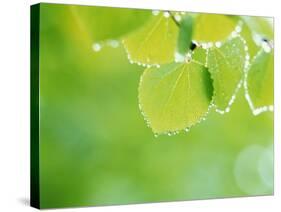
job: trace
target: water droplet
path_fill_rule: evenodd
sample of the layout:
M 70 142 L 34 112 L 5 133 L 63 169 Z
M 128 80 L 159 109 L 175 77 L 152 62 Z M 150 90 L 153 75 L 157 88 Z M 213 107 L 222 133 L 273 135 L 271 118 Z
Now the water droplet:
M 231 34 L 232 38 L 238 37 L 237 36 L 237 32 L 235 31 L 234 30 Z
M 208 49 L 208 44 L 206 43 L 202 43 L 201 45 L 203 49 Z
M 181 20 L 181 16 L 177 14 L 175 16 L 176 21 L 180 22 Z
M 153 10 L 152 13 L 155 17 L 156 16 L 161 12 L 158 10 Z
M 156 68 L 160 68 L 160 65 L 158 64 L 156 64 Z
M 117 48 L 119 46 L 119 42 L 116 40 L 108 40 L 107 43 L 108 45 L 114 48 Z
M 168 13 L 167 11 L 163 13 L 164 17 L 169 18 L 170 16 L 169 11 Z
M 271 52 L 271 47 L 268 42 L 264 41 L 262 43 L 262 47 L 265 52 L 267 53 Z
M 238 34 L 239 33 L 242 31 L 242 27 L 239 25 L 238 24 L 235 28 L 235 30 Z
M 255 33 L 254 35 L 253 33 L 253 39 L 256 44 L 256 45 L 260 46 L 262 41 L 262 38 L 259 34 Z
M 209 48 L 213 47 L 213 43 L 212 42 L 208 42 L 207 45 L 208 49 Z
M 94 51 L 98 52 L 99 51 L 100 51 L 102 47 L 101 44 L 97 43 L 94 43 L 92 47 Z
M 192 53 L 188 52 L 185 57 L 185 62 L 189 62 L 192 58 Z
M 250 65 L 249 60 L 246 60 L 245 63 L 245 67 L 248 67 Z
M 222 43 L 218 41 L 218 42 L 215 43 L 215 46 L 218 48 L 220 48 L 222 44 Z
M 175 52 L 174 59 L 175 57 L 175 62 L 184 62 L 185 58 L 186 57 L 178 52 Z

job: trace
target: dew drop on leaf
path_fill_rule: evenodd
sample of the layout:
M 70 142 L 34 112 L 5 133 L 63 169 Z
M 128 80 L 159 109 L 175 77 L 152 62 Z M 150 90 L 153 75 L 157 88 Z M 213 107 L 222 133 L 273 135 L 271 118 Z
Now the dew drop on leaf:
M 142 27 L 135 31 L 131 33 L 123 39 L 123 44 L 125 48 L 127 53 L 133 61 L 151 65 L 156 64 L 162 64 L 172 62 L 174 59 L 174 53 L 176 49 L 176 46 L 178 34 L 178 27 L 174 22 L 171 17 L 166 18 L 164 15 L 159 15 L 157 16 L 152 16 L 150 20 Z M 164 14 L 169 14 L 168 12 L 164 12 Z
M 207 65 L 211 74 L 213 80 L 214 86 L 214 102 L 217 111 L 223 114 L 227 108 L 228 111 L 233 101 L 233 99 L 241 86 L 244 74 L 244 66 L 246 54 L 244 47 L 245 43 L 239 36 L 234 38 L 230 39 L 223 43 L 220 48 L 214 47 L 209 50 L 207 57 L 208 63 Z M 232 47 L 235 45 L 235 48 Z
M 191 61 L 188 63 L 172 63 L 163 65 L 159 68 L 152 67 L 145 70 L 141 78 L 139 88 L 139 98 L 140 108 L 144 115 L 145 119 L 149 121 L 153 132 L 159 134 L 166 134 L 171 135 L 176 132 L 189 128 L 199 122 L 207 114 L 213 93 L 212 82 L 208 70 L 203 66 Z
M 246 74 L 246 79 L 244 85 L 245 92 L 245 96 L 254 115 L 257 115 L 263 112 L 269 111 L 273 111 L 274 93 L 274 58 L 273 51 L 267 52 L 262 48 L 253 59 L 250 65 Z

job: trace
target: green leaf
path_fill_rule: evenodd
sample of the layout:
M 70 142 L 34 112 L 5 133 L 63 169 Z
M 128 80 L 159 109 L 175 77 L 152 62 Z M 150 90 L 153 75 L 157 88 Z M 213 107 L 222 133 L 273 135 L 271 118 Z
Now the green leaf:
M 245 46 L 244 41 L 240 37 L 236 37 L 226 41 L 220 48 L 214 47 L 208 50 L 207 59 L 209 64 L 207 64 L 213 80 L 214 92 L 214 103 L 216 106 L 218 112 L 230 111 L 230 106 L 233 102 L 236 93 L 241 85 L 244 74 L 244 67 L 246 55 Z
M 168 63 L 174 61 L 174 56 L 178 34 L 178 28 L 177 26 L 167 12 L 163 13 L 161 12 L 159 15 L 155 16 L 143 27 L 127 36 L 123 41 L 123 43 L 127 51 L 130 60 L 140 63 L 145 64 L 151 64 L 151 65 Z
M 197 41 L 204 42 L 211 42 L 218 41 L 226 39 L 235 28 L 237 22 L 236 20 L 225 15 L 209 14 L 199 14 L 196 18 L 195 22 L 194 31 L 194 35 L 193 39 Z
M 248 94 L 247 100 L 249 101 L 250 105 L 253 110 L 264 107 L 265 106 L 269 106 L 273 105 L 274 99 L 274 62 L 273 49 L 268 53 L 261 49 L 251 63 L 250 67 L 249 67 L 247 76 L 246 95 Z
M 69 37 L 73 37 L 80 42 L 85 42 L 88 46 L 95 42 L 108 39 L 118 39 L 141 26 L 152 16 L 150 10 L 135 10 L 123 8 L 97 7 L 90 6 L 53 4 L 41 3 L 40 6 L 40 10 L 42 14 L 41 18 L 42 18 L 45 24 L 40 26 L 42 31 L 48 30 L 52 31 L 51 27 L 55 27 L 64 33 L 68 33 Z M 65 23 L 62 25 L 58 23 Z
M 267 40 L 273 39 L 274 34 L 273 29 L 273 19 L 271 18 L 262 17 L 246 16 L 241 16 L 241 18 L 251 30 L 252 32 L 252 34 L 257 34 L 264 38 L 269 39 Z
M 144 72 L 141 78 L 139 88 L 139 99 L 140 107 L 143 113 L 154 133 L 158 134 L 169 133 L 175 133 L 180 130 L 187 129 L 201 120 L 207 114 L 212 97 L 213 90 L 210 76 L 208 71 L 205 67 L 193 62 L 188 63 L 172 63 L 161 66 L 161 68 L 147 68 Z
M 256 43 L 253 38 L 253 33 L 247 24 L 243 23 L 245 24 L 242 24 L 242 30 L 240 34 L 245 40 L 247 44 L 248 48 L 248 52 L 250 56 L 250 58 L 252 58 L 256 55 L 260 48 Z
M 251 58 L 253 58 L 258 52 L 262 44 L 263 40 L 263 39 L 272 40 L 274 36 L 273 27 L 273 19 L 271 18 L 260 17 L 248 16 L 239 16 L 240 21 L 242 21 L 243 25 L 241 35 L 246 41 L 249 48 L 249 53 Z
M 178 39 L 177 51 L 181 54 L 186 54 L 190 47 L 190 46 L 192 39 L 193 23 L 193 19 L 191 16 L 187 15 L 185 16 L 184 16 L 180 23 L 180 28 L 179 32 Z
M 205 49 L 201 47 L 197 47 L 192 53 L 192 60 L 193 60 L 200 63 L 205 66 L 206 62 L 206 51 Z
M 92 40 L 99 41 L 107 39 L 118 39 L 130 32 L 133 31 L 143 25 L 151 16 L 151 11 L 147 10 L 135 10 L 123 8 L 97 7 L 89 6 L 67 5 L 69 11 L 75 20 L 74 22 L 80 30 L 84 30 Z

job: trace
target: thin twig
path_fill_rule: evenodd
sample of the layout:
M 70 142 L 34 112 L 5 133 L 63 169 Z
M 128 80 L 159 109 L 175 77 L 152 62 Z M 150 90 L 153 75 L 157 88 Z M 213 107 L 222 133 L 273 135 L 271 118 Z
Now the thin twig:
M 180 27 L 180 23 L 177 21 L 175 17 L 171 11 L 167 11 L 170 15 L 172 18 L 172 19 L 177 26 Z M 194 41 L 191 41 L 191 46 L 190 47 L 191 51 L 194 51 L 195 48 L 198 47 L 198 43 L 197 45 Z
M 173 15 L 171 11 L 167 11 L 170 15 L 172 18 L 172 19 L 178 27 L 180 27 L 180 23 L 176 20 L 175 16 Z

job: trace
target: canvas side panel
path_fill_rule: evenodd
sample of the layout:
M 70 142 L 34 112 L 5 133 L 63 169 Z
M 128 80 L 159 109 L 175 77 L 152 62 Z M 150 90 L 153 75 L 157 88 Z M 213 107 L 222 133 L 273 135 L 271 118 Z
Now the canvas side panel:
M 30 163 L 31 167 L 30 172 L 31 179 L 30 186 L 31 184 L 30 192 L 31 190 L 30 199 L 30 205 L 36 208 L 40 208 L 40 194 L 39 171 L 39 50 L 40 14 L 40 4 L 31 6 L 31 42 L 30 40 L 31 48 L 31 59 L 30 63 L 31 71 L 30 78 L 31 76 L 30 82 L 31 84 L 30 89 L 30 100 L 31 110 L 30 114 L 31 114 L 30 120 L 31 124 L 31 130 L 30 134 L 31 140 L 30 159 L 31 159 Z

